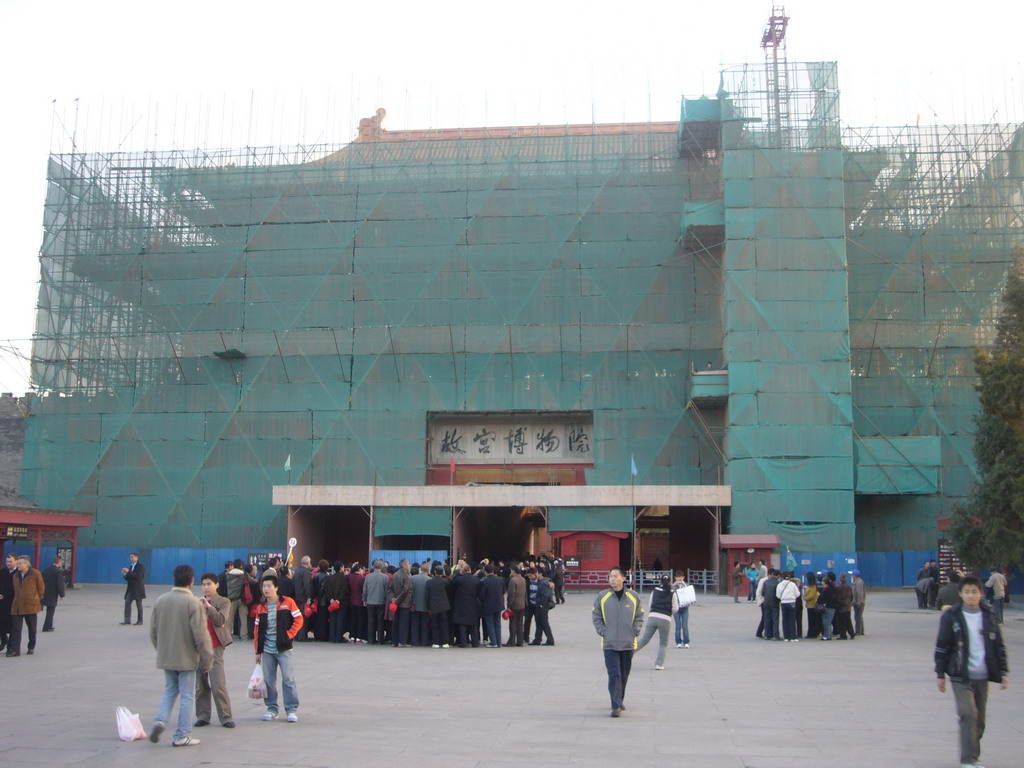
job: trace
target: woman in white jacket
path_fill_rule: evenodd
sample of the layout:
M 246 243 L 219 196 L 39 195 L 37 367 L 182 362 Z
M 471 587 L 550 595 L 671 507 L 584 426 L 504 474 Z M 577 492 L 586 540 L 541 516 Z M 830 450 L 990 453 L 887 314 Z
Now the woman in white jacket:
M 793 572 L 787 571 L 783 575 L 776 589 L 776 595 L 781 604 L 781 615 L 784 641 L 789 642 L 798 642 L 796 627 L 796 601 L 800 595 L 800 588 L 793 582 Z

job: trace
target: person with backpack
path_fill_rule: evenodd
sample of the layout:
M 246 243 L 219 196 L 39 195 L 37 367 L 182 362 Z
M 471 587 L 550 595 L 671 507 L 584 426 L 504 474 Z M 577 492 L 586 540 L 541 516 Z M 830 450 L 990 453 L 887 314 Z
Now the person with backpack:
M 644 648 L 654 636 L 656 631 L 659 635 L 659 645 L 654 670 L 664 670 L 665 651 L 668 645 L 669 634 L 673 621 L 673 616 L 678 610 L 678 604 L 668 575 L 660 577 L 660 584 L 651 591 L 647 620 L 642 634 L 637 644 L 636 651 Z

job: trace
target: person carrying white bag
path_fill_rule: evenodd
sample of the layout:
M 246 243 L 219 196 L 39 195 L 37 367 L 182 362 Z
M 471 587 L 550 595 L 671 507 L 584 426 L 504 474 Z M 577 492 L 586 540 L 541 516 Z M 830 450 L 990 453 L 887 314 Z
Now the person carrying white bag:
M 690 648 L 690 639 L 688 625 L 688 612 L 689 606 L 696 603 L 696 595 L 695 588 L 686 582 L 683 571 L 676 571 L 673 587 L 678 608 L 674 615 L 675 636 L 676 648 Z

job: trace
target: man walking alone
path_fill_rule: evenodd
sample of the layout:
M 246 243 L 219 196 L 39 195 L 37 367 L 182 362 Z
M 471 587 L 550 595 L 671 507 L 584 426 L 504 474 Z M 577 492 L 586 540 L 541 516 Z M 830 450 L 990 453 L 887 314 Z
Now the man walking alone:
M 637 645 L 637 638 L 642 628 L 644 612 L 638 594 L 625 587 L 625 570 L 617 565 L 608 574 L 610 588 L 601 592 L 595 600 L 592 616 L 595 629 L 602 640 L 602 646 L 608 679 L 608 687 L 611 700 L 611 717 L 620 717 L 624 707 L 623 700 L 631 668 L 632 656 Z
M 197 745 L 199 740 L 190 736 L 194 718 L 197 668 L 201 674 L 208 674 L 213 664 L 213 649 L 208 627 L 206 610 L 191 591 L 194 581 L 194 570 L 190 565 L 183 564 L 176 566 L 173 573 L 174 587 L 158 599 L 153 609 L 150 626 L 150 639 L 157 652 L 157 667 L 165 671 L 165 690 L 149 738 L 155 744 L 168 723 L 176 698 L 180 697 L 178 720 L 172 743 L 174 747 Z

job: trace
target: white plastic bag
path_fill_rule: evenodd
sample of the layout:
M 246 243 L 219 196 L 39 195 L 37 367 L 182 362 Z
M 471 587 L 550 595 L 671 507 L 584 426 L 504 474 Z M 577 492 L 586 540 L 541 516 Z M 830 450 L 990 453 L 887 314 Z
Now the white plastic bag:
M 676 592 L 679 608 L 685 608 L 697 602 L 695 587 L 688 584 L 676 588 Z
M 116 710 L 116 718 L 119 738 L 124 741 L 129 742 L 136 740 L 145 738 L 146 734 L 139 715 L 130 712 L 126 706 L 118 706 Z
M 250 678 L 247 690 L 247 694 L 250 699 L 261 700 L 266 697 L 267 693 L 266 683 L 264 679 L 261 664 L 256 664 L 252 674 Z

